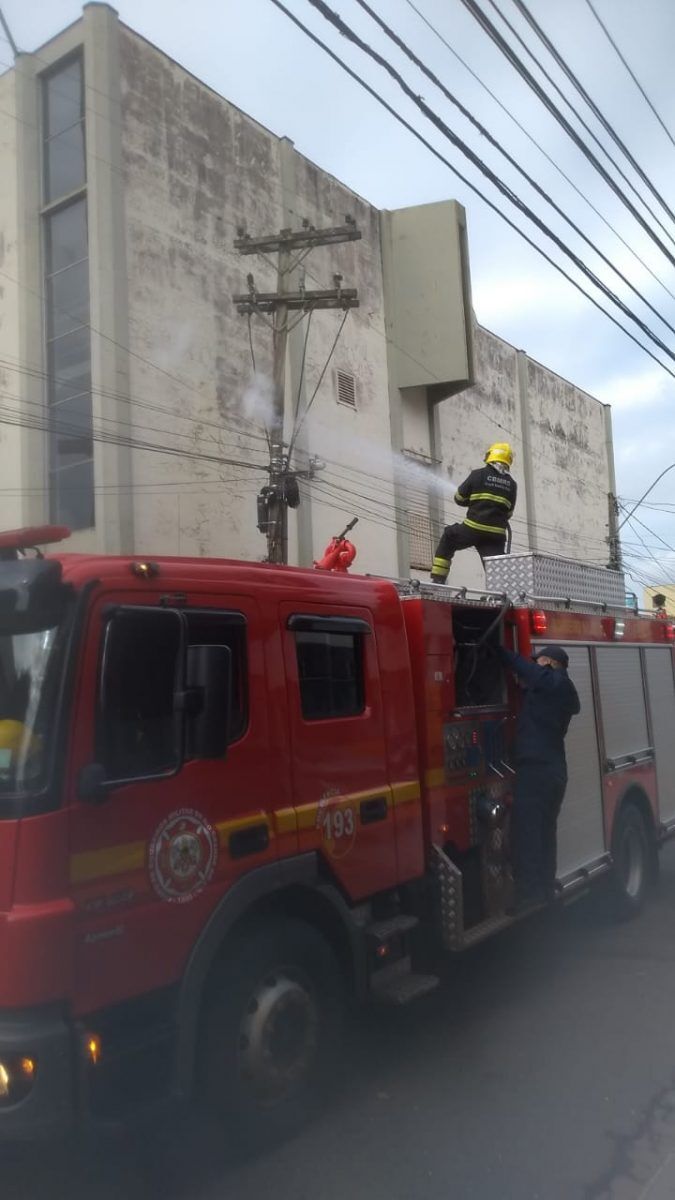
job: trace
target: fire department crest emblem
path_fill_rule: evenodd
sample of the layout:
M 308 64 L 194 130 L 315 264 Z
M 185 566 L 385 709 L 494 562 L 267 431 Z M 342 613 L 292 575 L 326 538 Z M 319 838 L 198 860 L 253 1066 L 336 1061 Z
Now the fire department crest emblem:
M 197 810 L 186 808 L 176 811 L 165 818 L 155 831 L 149 850 L 149 871 L 154 890 L 162 899 L 175 903 L 184 903 L 190 901 L 204 889 L 213 877 L 218 855 L 218 838 L 215 830 Z

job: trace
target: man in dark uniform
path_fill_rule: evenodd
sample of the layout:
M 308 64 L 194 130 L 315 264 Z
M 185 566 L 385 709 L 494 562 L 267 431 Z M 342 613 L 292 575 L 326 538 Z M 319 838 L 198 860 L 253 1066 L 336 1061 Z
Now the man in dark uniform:
M 514 911 L 518 912 L 554 897 L 556 874 L 556 839 L 557 821 L 567 784 L 567 771 L 564 741 L 572 716 L 580 712 L 578 693 L 567 673 L 568 655 L 559 645 L 546 645 L 530 660 L 500 647 L 499 652 L 502 661 L 516 673 L 526 692 L 517 722 L 515 748 L 516 775 L 511 820 L 511 853 L 515 887 Z
M 513 456 L 509 443 L 494 443 L 485 454 L 485 466 L 473 471 L 459 487 L 454 498 L 455 503 L 468 509 L 465 521 L 445 527 L 434 556 L 431 575 L 431 582 L 446 583 L 454 552 L 473 546 L 482 558 L 504 554 L 508 521 L 514 510 L 517 496 L 517 486 L 510 473 Z

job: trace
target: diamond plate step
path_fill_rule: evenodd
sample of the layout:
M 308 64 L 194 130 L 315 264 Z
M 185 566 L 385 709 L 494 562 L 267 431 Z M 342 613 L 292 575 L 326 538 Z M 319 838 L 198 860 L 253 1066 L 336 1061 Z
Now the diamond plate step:
M 461 948 L 466 948 L 481 942 L 500 930 L 514 924 L 514 918 L 505 914 L 482 922 L 478 925 L 465 931 L 461 943 Z
M 404 1006 L 435 990 L 440 981 L 438 975 L 406 974 L 393 979 L 387 984 L 373 988 L 372 997 L 379 1002 L 397 1006 Z
M 365 928 L 365 932 L 368 936 L 381 943 L 385 943 L 395 936 L 406 934 L 419 924 L 419 920 L 416 916 L 407 914 L 398 914 L 393 917 L 369 923 Z

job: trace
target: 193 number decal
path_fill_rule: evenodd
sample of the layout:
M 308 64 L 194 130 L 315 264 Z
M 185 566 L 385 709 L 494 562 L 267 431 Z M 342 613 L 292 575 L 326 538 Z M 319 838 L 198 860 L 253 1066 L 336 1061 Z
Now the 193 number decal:
M 338 841 L 343 838 L 353 838 L 355 831 L 355 820 L 353 808 L 337 809 L 326 808 L 321 815 L 320 824 L 324 838 L 328 841 Z

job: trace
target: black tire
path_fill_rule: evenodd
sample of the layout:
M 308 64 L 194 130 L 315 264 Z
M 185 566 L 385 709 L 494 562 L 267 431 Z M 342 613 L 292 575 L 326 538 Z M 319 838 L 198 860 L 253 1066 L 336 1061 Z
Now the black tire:
M 641 812 L 634 803 L 626 803 L 620 811 L 616 820 L 612 840 L 612 903 L 615 914 L 623 921 L 636 917 L 642 909 L 653 873 L 654 852 L 651 837 Z
M 344 1008 L 344 982 L 332 949 L 319 932 L 298 919 L 272 919 L 248 928 L 246 934 L 226 949 L 223 960 L 217 964 L 208 991 L 202 1020 L 199 1069 L 200 1095 L 211 1116 L 227 1131 L 229 1141 L 245 1153 L 261 1144 L 290 1135 L 312 1115 L 320 1105 L 322 1084 L 330 1082 L 331 1066 L 340 1037 Z

